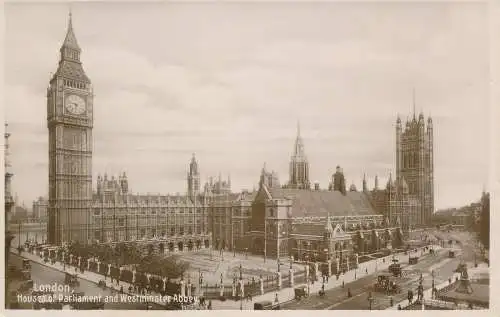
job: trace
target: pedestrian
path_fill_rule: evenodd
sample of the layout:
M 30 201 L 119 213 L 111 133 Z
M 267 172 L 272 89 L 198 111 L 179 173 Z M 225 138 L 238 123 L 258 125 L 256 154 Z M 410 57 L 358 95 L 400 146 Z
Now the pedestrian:
M 365 270 L 366 274 L 368 274 L 368 269 L 366 267 Z
M 213 301 L 209 300 L 208 305 L 208 310 L 212 310 L 212 302 Z
M 398 310 L 402 310 L 402 308 L 400 304 L 398 304 Z
M 393 298 L 391 295 L 390 300 L 390 305 L 392 308 L 393 304 Z
M 347 293 L 347 297 L 350 298 L 352 297 L 352 294 L 350 288 L 348 288 Z
M 275 296 L 275 303 L 279 303 L 278 297 L 278 293 L 276 291 Z
M 342 284 L 342 288 L 346 287 L 345 286 L 345 283 L 343 279 Z

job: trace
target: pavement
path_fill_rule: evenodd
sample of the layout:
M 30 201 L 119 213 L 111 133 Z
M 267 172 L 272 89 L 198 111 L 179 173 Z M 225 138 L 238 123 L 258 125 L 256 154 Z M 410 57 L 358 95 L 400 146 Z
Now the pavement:
M 216 300 L 212 300 L 212 305 L 213 309 L 224 310 L 234 309 L 249 310 L 253 310 L 253 302 L 269 301 L 275 303 L 276 293 L 282 310 L 283 309 L 324 309 L 326 308 L 318 308 L 326 305 L 322 304 L 317 306 L 317 302 L 309 305 L 304 302 L 297 306 L 295 299 L 294 288 L 287 287 L 277 292 L 270 292 L 263 295 L 255 296 L 251 301 L 245 300 L 243 302 L 230 300 L 222 301 Z M 359 279 L 367 275 L 365 270 L 368 270 L 369 274 L 387 269 L 392 262 L 393 254 L 386 257 L 372 260 L 359 264 L 359 268 L 355 270 L 353 269 L 340 276 L 339 280 L 336 280 L 335 276 L 331 277 L 325 285 L 325 291 L 341 287 L 342 281 L 346 284 Z M 309 291 L 311 295 L 309 298 L 314 297 L 320 297 L 317 295 L 323 284 L 319 281 L 309 286 Z M 399 259 L 401 263 L 407 262 L 408 256 L 401 253 L 394 255 Z M 411 253 L 421 256 L 422 252 L 422 247 L 415 253 Z M 438 246 L 434 246 L 435 250 L 442 249 Z M 423 258 L 429 257 L 428 252 Z M 345 297 L 346 289 L 343 293 Z M 335 308 L 338 309 L 346 309 L 344 308 Z M 362 283 L 366 284 L 366 280 Z
M 26 252 L 22 252 L 20 256 L 17 251 L 11 253 L 10 257 L 15 261 L 22 257 L 23 258 L 31 260 L 31 270 L 32 280 L 38 285 L 44 285 L 56 283 L 64 284 L 65 272 L 75 274 L 74 266 L 64 266 L 58 262 L 54 264 L 46 263 L 39 256 Z M 109 277 L 106 281 L 108 288 L 101 288 L 96 285 L 100 280 L 104 280 L 103 276 L 86 270 L 83 274 L 79 272 L 77 273 L 80 284 L 73 289 L 77 292 L 83 292 L 87 295 L 99 295 L 106 296 L 119 294 L 120 286 L 123 286 L 124 290 L 128 290 L 130 284 L 121 281 L 119 285 L 111 285 Z M 144 310 L 148 304 L 152 306 L 152 309 L 164 309 L 165 302 L 159 301 L 155 303 L 143 303 L 123 302 L 105 303 L 105 309 L 131 309 Z
M 326 291 L 325 297 L 320 297 L 317 293 L 313 293 L 307 298 L 282 305 L 282 309 L 302 309 L 309 310 L 313 309 L 334 310 L 366 310 L 370 309 L 370 302 L 368 301 L 369 293 L 372 292 L 372 298 L 371 309 L 376 310 L 385 309 L 391 306 L 390 296 L 374 290 L 373 285 L 377 279 L 377 273 L 369 271 L 367 275 L 365 271 L 355 281 L 346 282 L 344 287 L 339 287 Z M 414 265 L 402 264 L 404 275 L 396 279 L 401 288 L 401 293 L 392 296 L 393 304 L 398 302 L 405 298 L 409 289 L 416 290 L 421 273 L 424 278 L 424 287 L 431 287 L 432 280 L 428 269 L 431 265 L 439 262 L 448 263 L 443 261 L 446 255 L 444 250 L 440 250 L 438 254 L 432 255 L 426 255 L 420 258 L 418 263 Z M 436 273 L 435 281 L 438 282 L 444 279 L 443 277 L 439 278 Z M 351 290 L 352 297 L 347 297 L 347 289 Z M 456 263 L 455 266 L 448 265 L 450 270 L 456 269 Z

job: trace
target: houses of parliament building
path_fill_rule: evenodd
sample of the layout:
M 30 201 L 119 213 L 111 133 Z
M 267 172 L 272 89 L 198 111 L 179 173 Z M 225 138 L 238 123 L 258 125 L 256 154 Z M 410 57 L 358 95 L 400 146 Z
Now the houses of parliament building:
M 61 48 L 59 65 L 47 88 L 47 119 L 49 134 L 49 169 L 48 236 L 49 243 L 59 245 L 72 241 L 108 243 L 123 241 L 152 241 L 158 252 L 191 250 L 214 246 L 218 248 L 245 250 L 270 256 L 314 257 L 328 249 L 328 258 L 335 258 L 342 264 L 354 253 L 364 253 L 401 242 L 404 232 L 416 226 L 428 224 L 434 207 L 433 184 L 433 129 L 431 117 L 426 122 L 422 113 L 405 123 L 404 129 L 399 116 L 396 122 L 396 175 L 390 176 L 385 188 L 380 188 L 376 177 L 373 189 L 368 189 L 366 178 L 360 191 L 352 184 L 348 189 L 342 168 L 338 165 L 327 189 L 321 189 L 319 183 L 311 184 L 309 176 L 309 165 L 299 126 L 289 165 L 289 180 L 285 185 L 281 185 L 277 174 L 262 167 L 258 189 L 251 192 L 232 193 L 230 179 L 212 178 L 202 186 L 198 163 L 193 153 L 187 175 L 187 193 L 182 195 L 144 195 L 131 193 L 126 172 L 116 176 L 99 175 L 93 191 L 92 170 L 93 89 L 90 80 L 84 72 L 81 60 L 81 51 L 75 36 L 70 15 L 67 33 Z

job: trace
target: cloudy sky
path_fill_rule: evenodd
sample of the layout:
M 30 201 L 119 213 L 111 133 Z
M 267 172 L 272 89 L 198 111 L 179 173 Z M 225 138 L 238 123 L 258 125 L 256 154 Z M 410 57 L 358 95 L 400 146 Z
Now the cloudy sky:
M 74 31 L 82 50 L 83 65 L 94 86 L 94 143 L 93 164 L 94 178 L 100 173 L 115 174 L 126 170 L 133 192 L 185 193 L 187 165 L 194 151 L 198 157 L 203 182 L 210 176 L 231 175 L 234 190 L 251 189 L 257 184 L 262 163 L 278 172 L 282 183 L 288 181 L 288 165 L 299 119 L 310 166 L 310 177 L 326 187 L 337 164 L 342 166 L 349 184 L 353 182 L 360 188 L 364 172 L 371 187 L 376 174 L 384 186 L 390 172 L 394 171 L 395 151 L 394 123 L 399 112 L 404 120 L 412 114 L 412 89 L 416 90 L 416 110 L 432 116 L 434 123 L 436 208 L 459 206 L 477 199 L 487 181 L 489 148 L 488 131 L 488 16 L 486 6 L 471 3 L 359 4 L 335 3 L 311 4 L 145 4 L 79 3 L 72 5 Z M 46 90 L 50 75 L 56 70 L 59 50 L 66 32 L 69 4 L 5 4 L 5 50 L 6 118 L 10 124 L 12 161 L 14 173 L 13 186 L 19 197 L 29 205 L 36 196 L 46 195 L 48 188 L 48 133 L 46 119 Z

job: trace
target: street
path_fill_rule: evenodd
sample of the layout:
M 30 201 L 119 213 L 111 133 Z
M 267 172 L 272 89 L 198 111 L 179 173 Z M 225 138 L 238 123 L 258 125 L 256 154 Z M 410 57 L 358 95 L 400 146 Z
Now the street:
M 370 290 L 373 296 L 372 307 L 373 310 L 381 310 L 390 307 L 390 297 L 383 293 L 373 291 L 373 285 L 376 281 L 377 275 L 372 273 L 367 275 L 363 272 L 358 272 L 359 278 L 353 282 L 345 284 L 345 288 L 339 287 L 330 290 L 326 290 L 326 295 L 322 298 L 316 293 L 312 293 L 310 297 L 298 301 L 294 301 L 281 305 L 282 309 L 291 310 L 320 310 L 324 309 L 333 310 L 361 310 L 370 309 L 368 298 Z M 397 279 L 402 290 L 399 294 L 393 295 L 393 304 L 397 303 L 407 298 L 407 293 L 409 289 L 413 290 L 416 298 L 416 290 L 421 272 L 424 279 L 423 283 L 424 289 L 431 288 L 432 284 L 431 270 L 434 269 L 435 273 L 435 283 L 438 284 L 447 280 L 452 273 L 456 269 L 460 259 L 451 259 L 447 258 L 448 252 L 442 249 L 436 256 L 428 256 L 420 259 L 418 264 L 410 266 L 406 265 L 402 265 L 404 271 L 408 275 Z M 347 289 L 350 288 L 352 295 L 351 299 L 347 297 Z M 406 260 L 399 258 L 403 262 Z
M 38 285 L 45 284 L 51 284 L 55 282 L 59 284 L 63 284 L 65 275 L 64 273 L 42 265 L 30 260 L 31 264 L 31 277 L 34 283 Z M 104 296 L 117 294 L 117 292 L 109 289 L 110 288 L 102 289 L 95 284 L 89 281 L 79 278 L 80 285 L 75 287 L 74 286 L 75 292 L 83 292 L 87 295 L 100 295 Z M 125 310 L 146 310 L 146 303 L 105 303 L 105 309 L 118 310 L 122 309 Z M 10 254 L 11 264 L 20 267 L 22 262 L 19 256 L 12 253 Z M 162 306 L 155 304 L 151 304 L 154 310 L 165 310 Z M 25 305 L 23 308 L 27 308 Z

